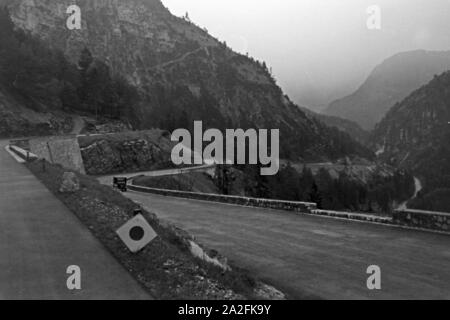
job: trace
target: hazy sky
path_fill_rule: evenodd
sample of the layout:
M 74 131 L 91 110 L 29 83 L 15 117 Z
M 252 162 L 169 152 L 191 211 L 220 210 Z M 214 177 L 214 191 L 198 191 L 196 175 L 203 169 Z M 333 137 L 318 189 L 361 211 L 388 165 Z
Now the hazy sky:
M 271 66 L 279 84 L 295 101 L 313 107 L 350 93 L 360 85 L 374 67 L 390 56 L 399 52 L 417 49 L 438 50 L 450 50 L 450 0 L 162 0 L 174 15 L 180 16 L 188 12 L 192 22 L 208 29 L 211 34 L 226 42 L 235 50 L 265 61 Z M 381 9 L 381 30 L 368 30 L 367 23 L 369 15 L 366 11 L 370 5 L 378 5 Z

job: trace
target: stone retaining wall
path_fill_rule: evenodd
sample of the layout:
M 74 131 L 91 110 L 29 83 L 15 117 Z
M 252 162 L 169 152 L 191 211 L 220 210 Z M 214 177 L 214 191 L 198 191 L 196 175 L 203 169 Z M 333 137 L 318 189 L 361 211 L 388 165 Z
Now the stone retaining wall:
M 337 211 L 323 210 L 313 210 L 312 213 L 318 215 L 338 218 L 342 219 L 346 219 L 353 220 L 369 222 L 385 224 L 392 224 L 394 220 L 390 217 L 382 216 L 371 214 L 360 213 L 346 212 Z
M 393 217 L 375 215 L 360 213 L 345 212 L 325 210 L 318 210 L 315 203 L 285 201 L 268 199 L 263 199 L 213 194 L 209 194 L 171 190 L 152 188 L 137 186 L 130 183 L 127 188 L 132 191 L 155 194 L 172 197 L 176 197 L 224 203 L 246 206 L 288 211 L 330 217 L 390 225 L 396 225 L 408 227 L 450 232 L 450 214 L 446 213 L 429 212 L 413 210 L 401 211 L 396 211 Z
M 450 232 L 450 213 L 445 213 L 415 210 L 405 209 L 407 210 L 398 210 L 394 212 L 393 219 L 394 223 L 405 226 L 436 230 L 446 232 Z
M 49 162 L 55 164 L 59 164 L 68 169 L 72 169 L 84 174 L 85 172 L 83 161 L 77 137 L 67 136 L 69 137 L 53 137 L 33 138 L 29 140 L 29 147 L 31 152 L 35 154 L 40 158 L 46 159 Z
M 310 213 L 317 208 L 316 203 L 282 201 L 280 200 L 263 199 L 234 196 L 188 192 L 182 191 L 151 188 L 138 186 L 132 184 L 128 186 L 129 190 L 133 191 L 156 194 L 166 196 L 178 197 L 191 199 L 225 203 L 245 206 L 267 208 L 272 209 L 306 213 Z

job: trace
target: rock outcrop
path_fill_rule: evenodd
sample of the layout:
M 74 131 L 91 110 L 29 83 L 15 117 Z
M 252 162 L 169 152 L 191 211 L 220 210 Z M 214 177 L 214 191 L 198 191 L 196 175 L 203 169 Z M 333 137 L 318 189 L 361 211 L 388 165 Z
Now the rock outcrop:
M 78 191 L 80 188 L 80 183 L 78 178 L 75 173 L 71 172 L 65 172 L 63 175 L 61 185 L 59 189 L 59 192 L 64 193 L 72 193 Z
M 94 175 L 100 175 L 125 172 L 135 172 L 170 166 L 170 151 L 169 142 L 162 137 L 154 138 L 150 135 L 143 132 L 126 135 L 119 134 L 115 135 L 106 135 L 93 138 L 85 137 L 80 137 L 82 155 L 85 169 L 87 174 Z M 159 134 L 155 132 L 155 137 Z

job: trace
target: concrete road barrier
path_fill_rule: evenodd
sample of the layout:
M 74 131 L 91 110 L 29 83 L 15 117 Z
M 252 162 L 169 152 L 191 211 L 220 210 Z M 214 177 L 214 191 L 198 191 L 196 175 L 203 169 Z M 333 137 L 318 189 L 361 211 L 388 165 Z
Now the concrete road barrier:
M 212 194 L 152 188 L 134 185 L 132 180 L 127 190 L 145 193 L 174 197 L 206 201 L 232 204 L 242 206 L 263 208 L 301 213 L 306 214 L 331 217 L 335 218 L 381 224 L 402 226 L 409 228 L 426 230 L 443 232 L 447 233 L 450 232 L 450 214 L 434 212 L 425 212 L 416 210 L 396 211 L 392 217 L 371 214 L 325 210 L 319 210 L 316 203 L 287 201 L 279 200 L 253 198 L 247 197 Z
M 132 182 L 128 187 L 129 190 L 133 191 L 156 194 L 191 199 L 233 204 L 238 205 L 271 209 L 305 213 L 310 213 L 318 207 L 315 203 L 287 201 L 267 199 L 252 198 L 248 197 L 234 196 L 211 194 L 172 190 L 143 187 L 134 185 Z
M 39 158 L 34 154 L 29 151 L 23 149 L 19 147 L 14 145 L 10 145 L 9 147 L 12 152 L 13 152 L 21 158 L 26 161 L 33 161 Z

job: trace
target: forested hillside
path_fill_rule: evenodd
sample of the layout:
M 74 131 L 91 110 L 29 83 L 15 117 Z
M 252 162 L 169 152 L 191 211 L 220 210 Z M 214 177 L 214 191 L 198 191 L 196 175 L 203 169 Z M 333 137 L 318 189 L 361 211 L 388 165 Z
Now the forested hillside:
M 106 117 L 113 119 L 122 119 L 133 120 L 133 108 L 138 102 L 138 95 L 135 89 L 119 76 L 112 76 L 108 66 L 94 58 L 88 49 L 84 48 L 76 64 L 69 62 L 61 51 L 49 47 L 38 38 L 22 30 L 15 28 L 9 17 L 9 12 L 3 8 L 0 12 L 0 40 L 2 44 L 0 51 L 0 89 L 2 93 L 21 107 L 34 114 L 71 114 L 75 113 Z M 21 129 L 26 135 L 27 126 L 21 123 L 14 124 L 14 117 L 5 123 L 6 115 L 0 126 L 0 133 L 6 136 L 12 127 L 20 134 Z M 2 105 L 2 112 L 14 111 L 14 106 L 6 100 Z M 55 127 L 41 128 L 47 134 L 52 132 Z M 42 132 L 36 129 L 35 135 Z
M 437 76 L 428 84 L 417 90 L 391 110 L 377 127 L 373 135 L 373 141 L 380 150 L 380 158 L 396 166 L 409 169 L 420 179 L 424 188 L 412 204 L 416 208 L 441 211 L 450 211 L 449 201 L 450 195 L 450 91 L 450 71 Z
M 387 175 L 375 172 L 366 183 L 354 178 L 349 172 L 344 171 L 340 173 L 338 178 L 332 177 L 328 171 L 324 169 L 319 170 L 315 175 L 306 166 L 301 173 L 288 164 L 280 170 L 278 175 L 271 177 L 262 177 L 257 175 L 253 168 L 248 167 L 244 169 L 246 179 L 244 184 L 247 195 L 265 198 L 313 202 L 317 203 L 319 208 L 323 209 L 366 212 L 391 213 L 396 205 L 410 198 L 414 191 L 413 177 L 406 170 L 399 170 Z

